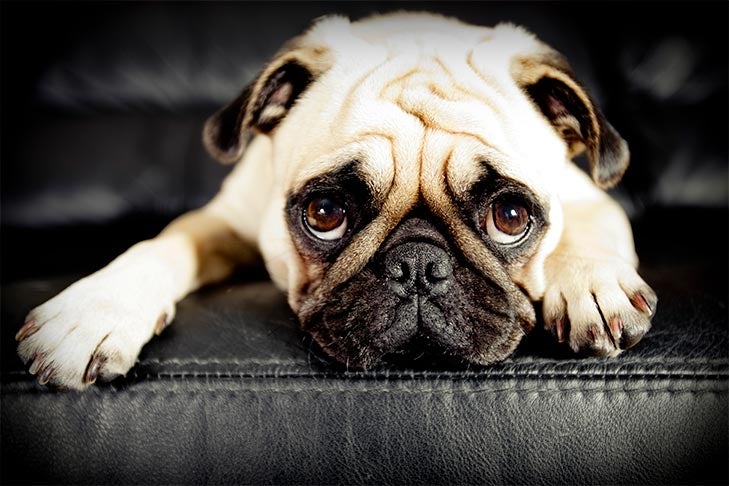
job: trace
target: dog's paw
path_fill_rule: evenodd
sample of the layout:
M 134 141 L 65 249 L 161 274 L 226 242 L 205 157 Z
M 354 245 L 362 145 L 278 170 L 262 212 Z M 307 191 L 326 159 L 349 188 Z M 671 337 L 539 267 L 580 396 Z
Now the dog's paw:
M 86 388 L 98 379 L 107 381 L 127 373 L 134 364 L 142 347 L 155 333 L 159 334 L 173 318 L 175 303 L 164 294 L 164 284 L 154 288 L 146 282 L 132 279 L 133 273 L 117 271 L 101 271 L 77 282 L 50 300 L 31 311 L 16 336 L 19 356 L 29 367 L 30 373 L 36 375 L 40 384 L 48 384 L 63 388 L 80 390 Z
M 585 355 L 614 356 L 638 343 L 651 326 L 651 320 L 656 311 L 657 295 L 640 277 L 632 266 L 619 260 L 602 260 L 574 259 L 563 261 L 558 272 L 554 272 L 547 286 L 543 301 L 543 313 L 545 328 L 552 333 L 559 343 L 568 343 L 573 352 Z

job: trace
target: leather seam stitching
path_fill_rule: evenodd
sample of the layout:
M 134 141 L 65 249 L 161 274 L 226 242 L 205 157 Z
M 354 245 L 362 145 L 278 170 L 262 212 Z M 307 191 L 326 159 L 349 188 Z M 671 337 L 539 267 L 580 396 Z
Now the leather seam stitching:
M 244 389 L 230 390 L 215 388 L 198 388 L 186 390 L 133 390 L 122 388 L 118 389 L 111 387 L 107 390 L 113 394 L 123 394 L 131 397 L 149 395 L 195 395 L 202 393 L 234 395 L 239 394 L 259 394 L 274 393 L 279 394 L 302 393 L 335 394 L 345 393 L 350 394 L 443 394 L 453 395 L 476 396 L 491 393 L 504 393 L 554 395 L 573 393 L 585 395 L 633 394 L 706 395 L 727 395 L 729 390 L 723 389 L 704 389 L 700 390 L 670 389 L 624 389 L 586 390 L 580 387 L 543 390 L 531 388 L 521 389 L 510 388 L 502 389 L 468 390 L 439 389 L 435 388 L 419 389 L 400 389 L 378 388 L 360 389 L 356 390 L 337 388 L 325 388 L 257 389 Z M 52 392 L 45 392 L 30 394 L 26 390 L 10 391 L 4 390 L 3 395 L 14 395 L 37 396 L 52 395 Z M 98 397 L 104 395 L 104 391 L 97 391 L 92 397 Z

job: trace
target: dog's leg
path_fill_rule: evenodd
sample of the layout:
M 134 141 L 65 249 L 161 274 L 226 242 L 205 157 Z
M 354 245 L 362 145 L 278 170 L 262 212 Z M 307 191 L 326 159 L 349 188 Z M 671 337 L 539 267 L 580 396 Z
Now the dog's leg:
M 253 257 L 255 253 L 211 208 L 205 208 L 179 217 L 156 238 L 135 245 L 104 268 L 72 285 L 52 299 L 30 312 L 16 337 L 20 342 L 18 350 L 21 359 L 30 364 L 30 372 L 38 375 L 40 384 L 50 383 L 73 389 L 84 389 L 98 378 L 107 379 L 126 374 L 134 363 L 142 347 L 155 333 L 159 334 L 174 318 L 176 302 L 201 285 L 221 280 L 229 275 L 239 260 Z
M 19 342 L 18 353 L 42 384 L 51 383 L 73 389 L 85 389 L 98 378 L 107 380 L 126 373 L 133 365 L 143 345 L 156 333 L 160 333 L 173 319 L 177 302 L 200 286 L 225 279 L 238 264 L 257 260 L 256 242 L 260 214 L 266 202 L 271 173 L 268 142 L 264 139 L 254 144 L 224 183 L 221 192 L 204 208 L 184 215 L 174 221 L 157 237 L 137 244 L 99 271 L 73 284 L 55 297 L 31 311 L 16 336 Z
M 582 354 L 614 356 L 638 342 L 650 327 L 650 321 L 656 310 L 657 299 L 655 294 L 636 272 L 637 263 L 629 221 L 621 207 L 575 168 L 570 168 L 566 182 L 571 188 L 570 199 L 563 199 L 564 228 L 560 241 L 545 263 L 546 290 L 543 299 L 543 312 L 545 327 L 550 330 L 559 342 L 567 342 L 573 351 Z

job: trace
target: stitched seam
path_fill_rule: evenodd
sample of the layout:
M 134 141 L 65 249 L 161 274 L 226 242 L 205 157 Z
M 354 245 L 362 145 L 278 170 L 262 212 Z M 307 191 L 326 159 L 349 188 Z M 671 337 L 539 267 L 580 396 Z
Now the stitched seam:
M 407 381 L 471 381 L 476 382 L 494 380 L 523 379 L 536 379 L 541 380 L 554 379 L 558 380 L 571 379 L 608 380 L 640 380 L 649 381 L 672 380 L 697 380 L 720 381 L 729 379 L 729 372 L 698 373 L 682 372 L 635 372 L 631 373 L 583 372 L 560 373 L 518 372 L 505 371 L 475 374 L 455 374 L 392 373 L 372 374 L 358 374 L 330 372 L 301 372 L 282 370 L 266 372 L 246 371 L 173 371 L 147 372 L 132 370 L 128 379 L 131 382 L 152 381 L 156 379 L 217 378 L 315 379 L 338 379 L 355 382 L 370 381 L 390 382 Z M 6 372 L 6 376 L 29 378 L 34 376 L 25 371 Z
M 350 376 L 333 373 L 312 373 L 302 374 L 282 372 L 263 373 L 259 374 L 250 372 L 206 372 L 179 372 L 135 373 L 133 378 L 145 380 L 157 378 L 205 378 L 209 377 L 234 378 L 317 378 L 340 379 L 351 381 L 399 381 L 403 378 L 408 378 L 414 381 L 425 381 L 429 380 L 440 381 L 482 381 L 477 378 L 500 379 L 572 379 L 576 378 L 605 379 L 637 379 L 649 381 L 656 381 L 670 379 L 684 380 L 689 379 L 720 380 L 728 378 L 728 374 L 703 374 L 679 373 L 645 374 L 614 374 L 600 373 L 584 374 L 556 373 L 552 374 L 520 373 L 503 373 L 480 376 L 476 375 L 439 376 L 419 375 L 399 375 L 393 380 L 391 376 L 375 375 Z
M 586 390 L 580 387 L 557 389 L 513 388 L 473 390 L 461 390 L 430 388 L 406 389 L 373 388 L 356 390 L 341 388 L 301 388 L 279 389 L 265 389 L 251 390 L 247 389 L 227 390 L 216 388 L 197 388 L 190 390 L 137 390 L 111 387 L 106 389 L 113 394 L 121 394 L 130 396 L 161 395 L 198 395 L 203 392 L 215 395 L 311 393 L 324 394 L 409 394 L 413 395 L 424 394 L 437 394 L 474 396 L 492 393 L 508 393 L 523 394 L 558 395 L 575 393 L 584 395 L 633 394 L 664 394 L 677 395 L 681 394 L 702 395 L 729 395 L 729 390 L 705 389 L 624 389 Z M 46 396 L 53 393 L 41 393 L 30 395 L 24 390 L 3 391 L 3 395 Z M 97 392 L 92 397 L 97 397 L 105 393 Z

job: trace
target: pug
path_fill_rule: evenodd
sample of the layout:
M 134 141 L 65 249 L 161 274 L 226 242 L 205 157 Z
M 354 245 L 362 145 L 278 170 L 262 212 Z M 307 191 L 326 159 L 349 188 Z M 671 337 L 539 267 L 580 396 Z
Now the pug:
M 176 303 L 199 287 L 226 279 L 238 265 L 262 259 L 274 283 L 287 293 L 291 309 L 324 354 L 352 369 L 365 369 L 418 343 L 464 364 L 487 365 L 506 359 L 537 322 L 534 302 L 541 302 L 542 323 L 555 339 L 580 355 L 614 356 L 637 343 L 647 331 L 656 308 L 657 297 L 636 272 L 637 261 L 629 221 L 620 206 L 603 191 L 617 183 L 630 163 L 627 144 L 607 121 L 561 55 L 521 27 L 504 23 L 489 29 L 426 13 L 397 13 L 352 22 L 338 15 L 320 19 L 306 33 L 289 41 L 240 95 L 205 122 L 202 142 L 214 159 L 236 164 L 217 195 L 205 207 L 181 216 L 153 239 L 136 244 L 103 269 L 79 281 L 31 312 L 17 335 L 19 354 L 42 383 L 78 389 L 128 373 L 144 344 L 173 321 Z M 589 175 L 571 161 L 584 151 L 589 161 Z

